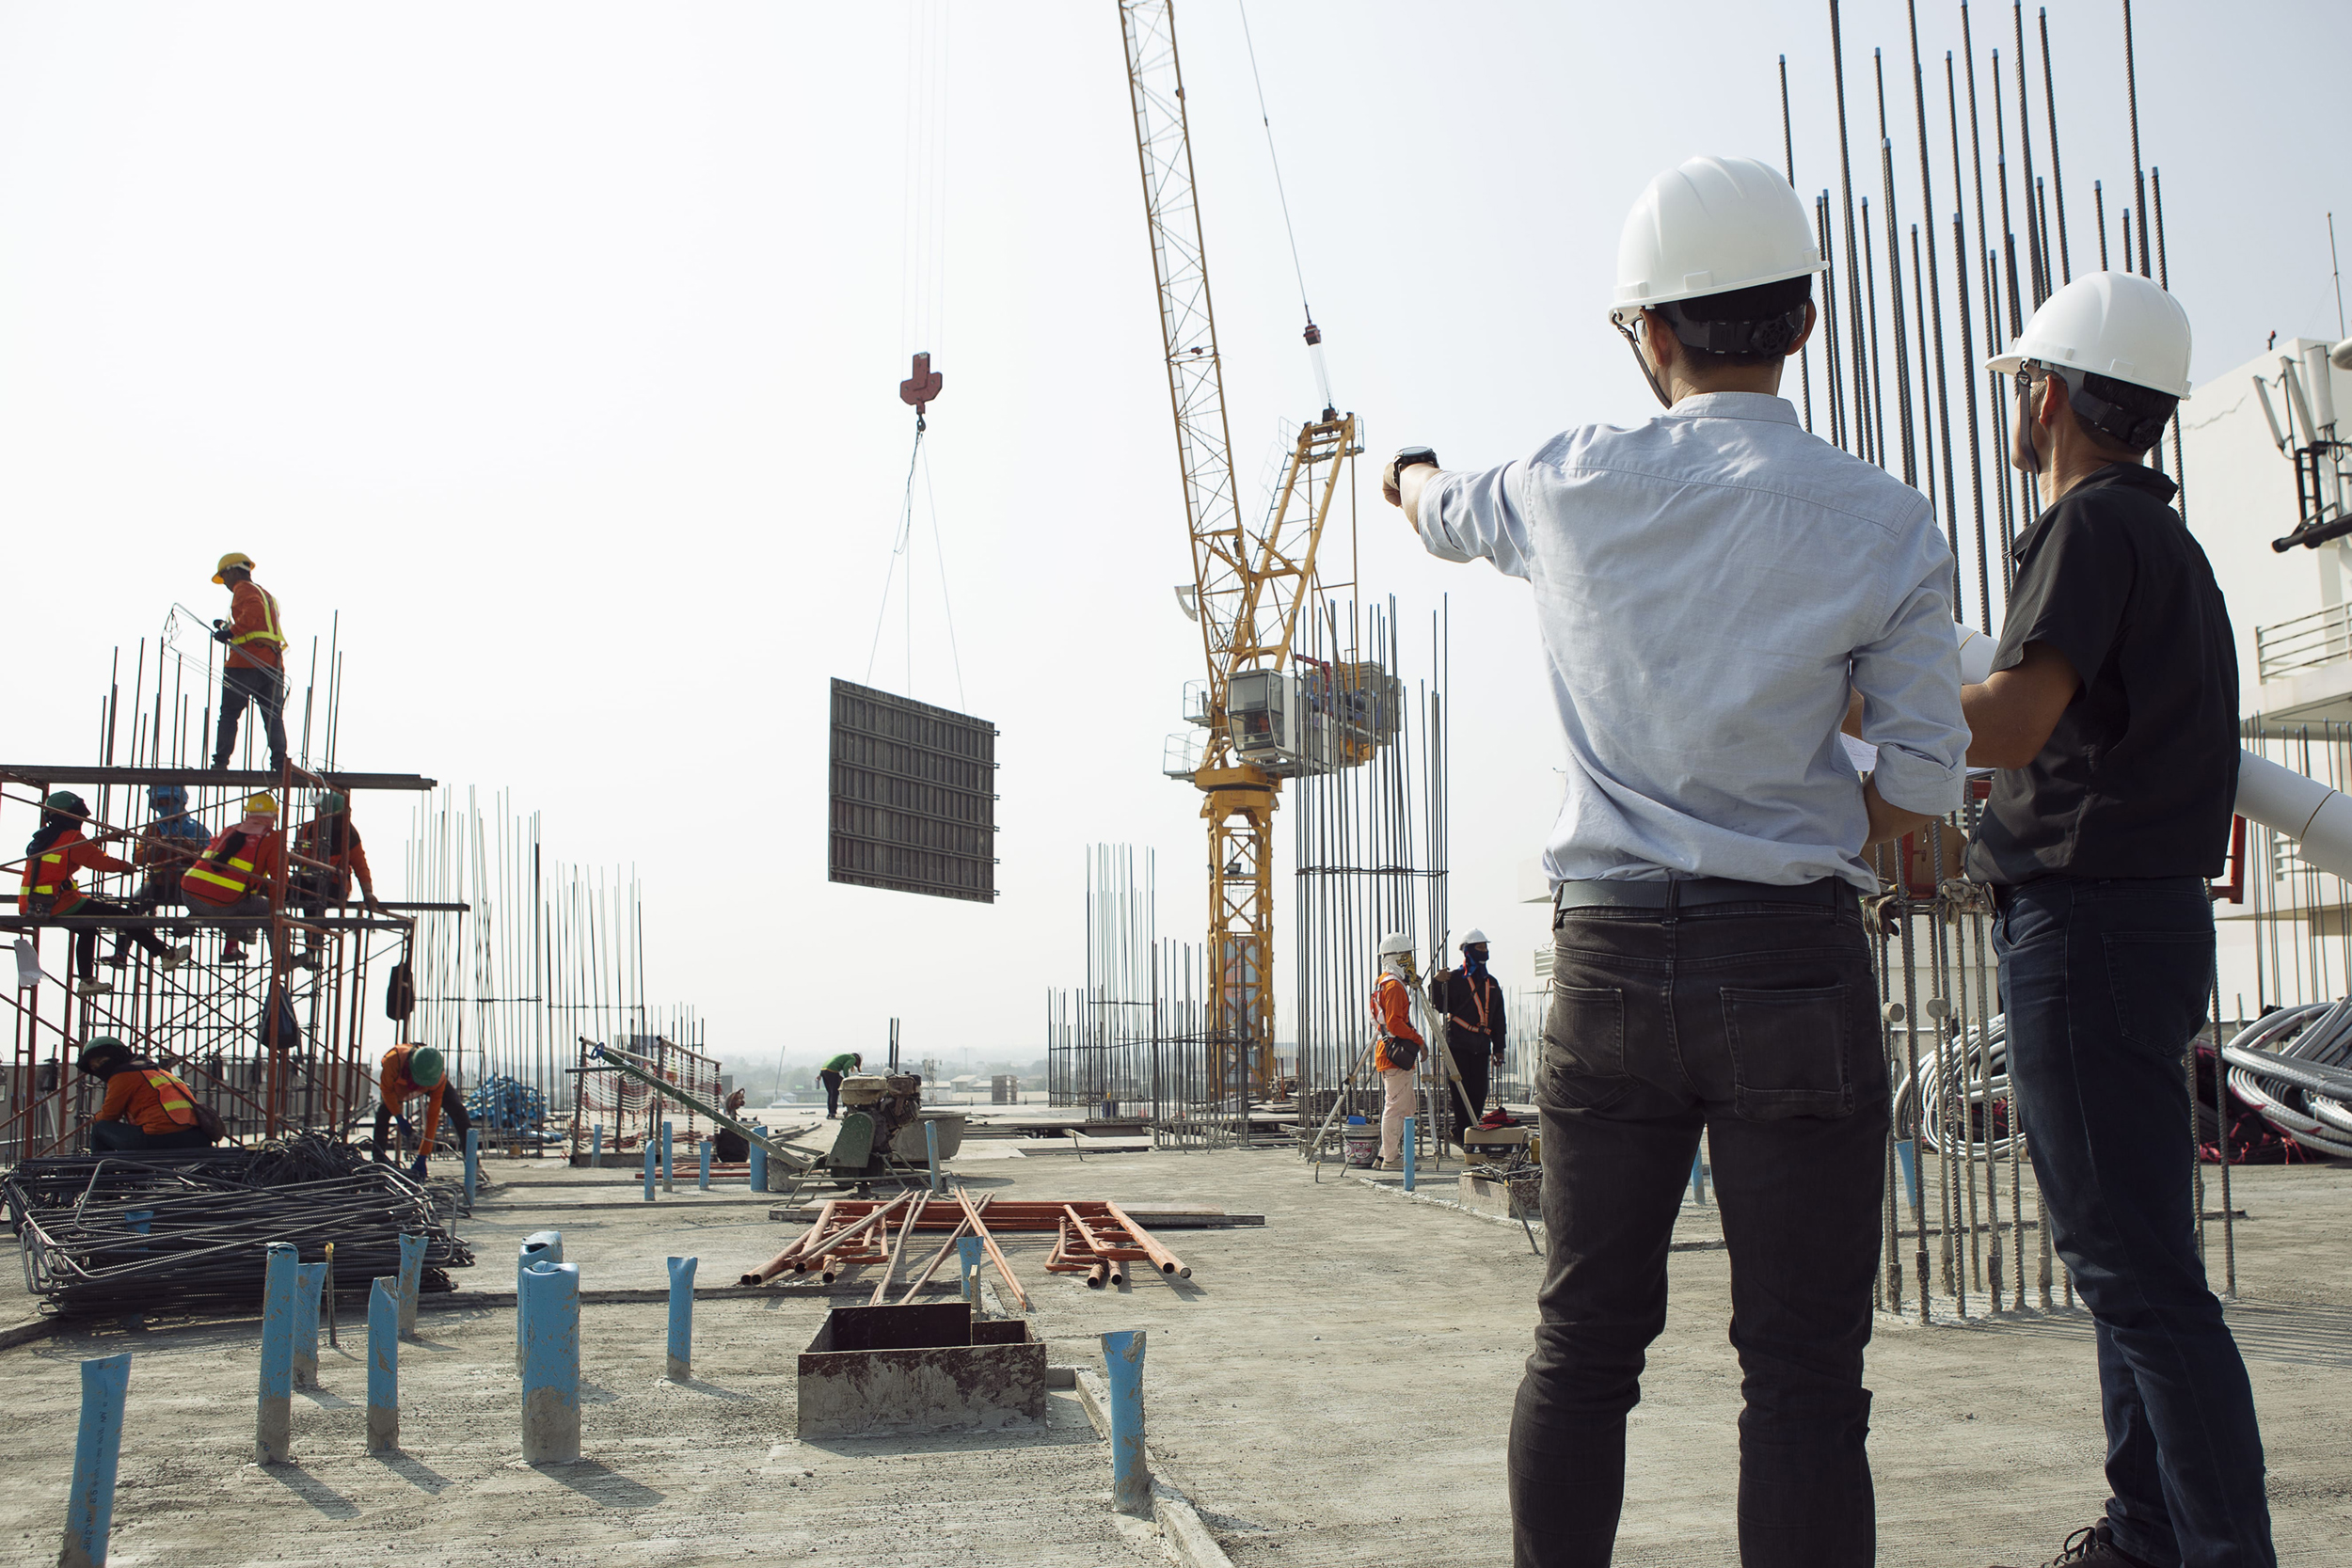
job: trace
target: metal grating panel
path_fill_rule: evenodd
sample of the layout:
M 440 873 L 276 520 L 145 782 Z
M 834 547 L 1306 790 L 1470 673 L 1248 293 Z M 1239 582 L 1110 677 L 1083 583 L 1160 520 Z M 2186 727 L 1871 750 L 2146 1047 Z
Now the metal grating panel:
M 976 901 L 994 901 L 994 727 L 983 720 L 835 679 L 831 683 L 830 881 Z

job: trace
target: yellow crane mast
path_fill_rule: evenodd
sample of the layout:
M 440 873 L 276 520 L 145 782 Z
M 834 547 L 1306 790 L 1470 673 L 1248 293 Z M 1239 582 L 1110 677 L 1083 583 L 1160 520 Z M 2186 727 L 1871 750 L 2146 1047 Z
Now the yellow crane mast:
M 1219 1088 L 1232 1088 L 1242 1071 L 1256 1093 L 1269 1090 L 1274 1072 L 1273 822 L 1282 779 L 1359 762 L 1385 737 L 1387 726 L 1367 714 L 1393 705 L 1350 689 L 1354 667 L 1323 665 L 1303 680 L 1287 669 L 1301 612 L 1315 595 L 1317 552 L 1344 461 L 1359 451 L 1355 416 L 1325 407 L 1321 419 L 1302 425 L 1262 527 L 1248 525 L 1235 479 L 1170 0 L 1120 0 L 1194 574 L 1184 606 L 1200 627 L 1207 677 L 1186 705 L 1185 718 L 1207 732 L 1197 751 L 1184 747 L 1164 770 L 1199 787 L 1208 832 L 1210 1030 L 1223 1047 L 1211 1057 Z M 1310 322 L 1310 348 L 1321 340 Z

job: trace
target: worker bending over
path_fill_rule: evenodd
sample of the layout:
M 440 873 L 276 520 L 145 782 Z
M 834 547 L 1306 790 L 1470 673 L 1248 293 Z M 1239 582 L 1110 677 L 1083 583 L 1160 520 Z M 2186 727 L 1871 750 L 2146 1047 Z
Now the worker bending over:
M 1507 1003 L 1501 987 L 1487 968 L 1488 943 L 1484 931 L 1472 927 L 1461 942 L 1462 968 L 1439 971 L 1430 978 L 1429 998 L 1432 1006 L 1443 1020 L 1447 1048 L 1462 1087 L 1460 1101 L 1449 1104 L 1456 1126 L 1455 1140 L 1468 1151 L 1466 1132 L 1479 1124 L 1486 1105 L 1491 1071 L 1499 1071 L 1503 1064 L 1507 1034 Z
M 2000 768 L 1966 858 L 1967 875 L 1994 893 L 1994 936 L 2017 1109 L 2057 1248 L 2094 1320 L 2110 1495 L 2101 1518 L 2070 1540 L 2061 1560 L 2086 1568 L 2272 1568 L 2275 1559 L 2256 1412 L 2247 1371 L 2195 1245 L 2193 1163 L 2178 1159 L 2193 1115 L 2183 1053 L 2208 1015 L 2216 951 L 2209 880 L 2225 863 L 2237 784 L 2239 675 L 2230 618 L 2206 557 L 2170 504 L 2178 486 L 2144 464 L 2189 388 L 2190 325 L 2179 302 L 2146 277 L 2103 271 L 2059 289 L 1990 368 L 2013 376 L 2018 402 L 2011 466 L 2035 477 L 2044 511 L 2018 542 L 2009 611 L 1988 680 L 1963 689 L 1972 763 Z
M 193 914 L 219 917 L 267 916 L 272 911 L 276 879 L 284 866 L 284 835 L 278 825 L 278 806 L 273 795 L 263 792 L 247 797 L 239 821 L 214 837 L 199 859 L 182 874 L 182 889 Z M 233 930 L 223 941 L 222 962 L 243 963 L 246 952 Z
M 207 1148 L 219 1140 L 220 1125 L 180 1078 L 135 1053 L 118 1037 L 103 1036 L 90 1039 L 75 1064 L 79 1073 L 103 1080 L 106 1085 L 103 1103 L 89 1126 L 91 1153 Z
M 442 1053 L 429 1046 L 404 1043 L 388 1050 L 381 1060 L 379 1078 L 379 1102 L 373 1123 L 373 1152 L 377 1161 L 384 1160 L 389 1125 L 397 1118 L 404 1132 L 409 1130 L 404 1110 L 408 1101 L 421 1095 L 427 1101 L 418 1156 L 409 1170 L 420 1180 L 424 1179 L 443 1111 L 449 1114 L 452 1130 L 461 1143 L 471 1124 L 466 1108 L 447 1072 Z
M 18 908 L 25 916 L 135 916 L 140 912 L 129 905 L 90 895 L 77 886 L 78 872 L 131 872 L 135 866 L 109 854 L 84 835 L 83 826 L 91 819 L 87 802 L 70 791 L 57 791 L 45 799 L 40 824 L 25 847 Z M 73 930 L 69 940 L 83 990 L 101 994 L 112 991 L 112 983 L 97 978 L 98 927 Z M 153 955 L 166 970 L 175 967 L 189 955 L 186 946 L 168 946 L 145 927 L 119 927 L 116 962 L 120 962 L 120 942 L 134 942 Z
M 388 912 L 376 897 L 364 848 L 349 813 L 347 796 L 331 791 L 321 798 L 316 817 L 296 831 L 294 846 L 296 862 L 290 874 L 290 899 L 314 922 L 325 917 L 328 904 L 347 902 L 356 875 L 367 910 L 377 914 Z M 304 967 L 316 967 L 319 935 L 315 930 L 305 932 L 304 947 L 294 962 Z
M 229 648 L 225 665 L 213 769 L 226 770 L 234 749 L 241 718 L 248 703 L 259 706 L 271 759 L 271 772 L 283 778 L 287 750 L 283 715 L 285 696 L 282 652 L 285 642 L 277 599 L 251 578 L 255 562 L 240 551 L 221 557 L 212 582 L 229 587 L 231 594 L 231 615 L 227 621 L 215 621 L 214 639 Z
M 1375 1040 L 1375 1066 L 1385 1089 L 1378 1169 L 1402 1169 L 1404 1122 L 1413 1112 L 1416 1095 L 1414 1070 L 1427 1044 L 1410 1018 L 1415 960 L 1408 937 L 1391 932 L 1380 944 L 1381 968 L 1369 999 Z
M 862 1053 L 845 1052 L 826 1061 L 820 1069 L 818 1076 L 826 1095 L 828 1120 L 837 1117 L 840 1088 L 845 1075 L 858 1070 L 862 1065 Z
M 1622 1507 L 1626 1430 L 1648 1344 L 1664 1326 L 1668 1243 L 1703 1131 L 1713 1157 L 1743 1376 L 1738 1524 L 1742 1564 L 1859 1568 L 1875 1559 L 1864 1355 L 1870 1333 L 1890 1096 L 1859 895 L 1877 887 L 1862 851 L 1960 805 L 1964 772 L 1952 559 L 1927 497 L 1804 431 L 1779 380 L 1816 325 L 1811 277 L 1824 269 L 1806 206 L 1777 169 L 1747 159 L 1696 157 L 1653 180 L 1623 228 L 1612 319 L 1665 411 L 1641 425 L 1573 427 L 1521 459 L 1481 471 L 1441 471 L 1425 447 L 1401 451 L 1382 483 L 1433 554 L 1528 579 L 1568 754 L 1565 800 L 1544 857 L 1554 894 L 1554 966 L 1538 1090 L 1549 1257 L 1533 1354 L 1518 1396 L 1507 1468 L 1518 1565 L 1607 1564 Z M 1836 733 L 1856 690 L 1877 770 L 1858 780 Z

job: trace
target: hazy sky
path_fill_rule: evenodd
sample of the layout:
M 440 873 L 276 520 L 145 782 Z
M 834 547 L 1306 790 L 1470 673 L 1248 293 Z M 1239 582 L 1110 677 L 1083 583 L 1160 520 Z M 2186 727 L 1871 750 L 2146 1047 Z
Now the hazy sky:
M 1099 840 L 1157 847 L 1165 933 L 1201 924 L 1198 796 L 1157 772 L 1200 643 L 1169 594 L 1188 567 L 1115 4 L 961 5 L 946 17 L 937 289 L 909 285 L 909 118 L 911 40 L 945 4 L 596 6 L 0 5 L 0 499 L 14 574 L 9 759 L 87 758 L 111 649 L 156 632 L 174 601 L 218 614 L 214 558 L 243 548 L 281 599 L 299 661 L 338 609 L 348 653 L 342 762 L 511 789 L 564 860 L 634 864 L 647 890 L 654 995 L 699 1005 L 724 1053 L 881 1042 L 887 1015 L 904 1017 L 909 1049 L 1035 1049 L 1043 989 L 1081 977 L 1082 846 Z M 1342 404 L 1361 413 L 1374 453 L 1424 440 L 1454 467 L 1506 461 L 1567 422 L 1645 418 L 1650 401 L 1604 316 L 1621 216 L 1652 173 L 1699 150 L 1781 157 L 1776 55 L 1789 55 L 1800 189 L 1836 183 L 1823 6 L 1692 2 L 1662 35 L 1603 5 L 1258 4 L 1249 12 L 1305 273 Z M 2334 5 L 2142 3 L 2136 8 L 2143 154 L 2163 169 L 2172 281 L 2196 321 L 2200 375 L 2244 362 L 2270 332 L 2338 337 L 2324 214 L 2352 196 L 2324 150 L 2329 88 L 2293 85 L 2292 65 L 2352 58 L 2352 15 Z M 993 909 L 831 886 L 824 880 L 827 678 L 866 679 L 913 434 L 895 389 L 916 346 L 944 372 L 917 529 L 915 619 L 882 637 L 872 682 L 992 718 L 1001 729 L 1001 900 Z M 1450 594 L 1454 647 L 1454 920 L 1490 931 L 1507 980 L 1527 984 L 1541 916 L 1513 900 L 1556 801 L 1559 747 L 1521 586 L 1426 560 L 1372 490 L 1361 492 L 1365 577 L 1418 620 Z M 1315 411 L 1292 270 L 1233 0 L 1184 0 L 1178 16 L 1236 451 L 1248 490 L 1283 420 Z M 2051 6 L 2070 230 L 2083 270 L 2094 177 L 2129 190 L 2118 5 Z M 1845 9 L 1856 183 L 1878 189 L 1869 48 L 1887 45 L 1901 214 L 1920 215 L 1902 7 L 1876 0 Z M 1982 113 L 1996 42 L 2014 134 L 2008 8 L 1979 8 Z M 1933 132 L 1958 9 L 1922 8 Z M 359 819 L 390 866 L 410 802 L 362 798 Z M 960 689 L 939 614 L 942 557 L 961 655 Z M 1935 162 L 1938 223 L 1953 209 L 1947 145 Z M 0 818 L 11 848 L 32 823 L 14 804 Z

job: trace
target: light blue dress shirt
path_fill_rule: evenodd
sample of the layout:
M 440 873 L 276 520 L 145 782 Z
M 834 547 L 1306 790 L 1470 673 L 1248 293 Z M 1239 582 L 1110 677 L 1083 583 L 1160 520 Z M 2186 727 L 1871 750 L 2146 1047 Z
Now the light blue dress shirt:
M 1951 599 L 1954 562 L 1925 496 L 1804 431 L 1787 400 L 1756 392 L 1694 394 L 1641 427 L 1585 426 L 1553 437 L 1531 457 L 1483 472 L 1441 472 L 1421 491 L 1418 526 L 1429 552 L 1450 562 L 1483 558 L 1531 584 L 1568 754 L 1565 800 L 1545 852 L 1553 886 L 1564 880 L 1715 877 L 1788 885 L 1834 876 L 1867 891 L 1877 881 L 1859 856 L 1868 823 L 1861 784 L 1837 736 L 1853 690 L 1863 694 L 1862 737 L 1878 748 L 1875 778 L 1883 799 L 1902 809 L 1941 816 L 1961 804 L 1967 745 Z

